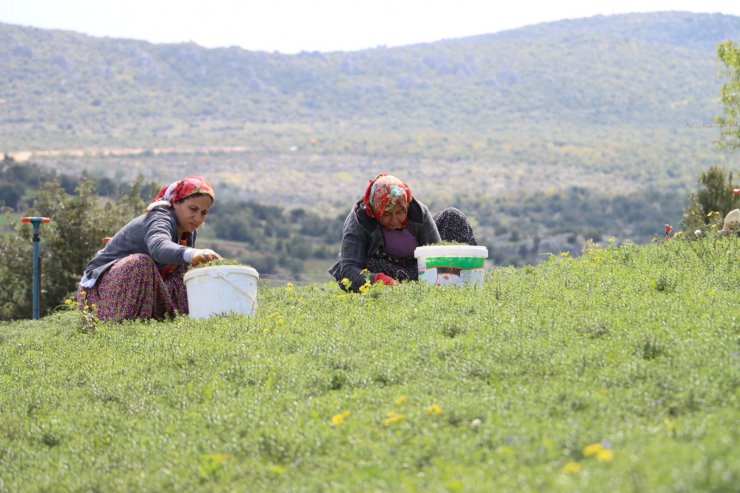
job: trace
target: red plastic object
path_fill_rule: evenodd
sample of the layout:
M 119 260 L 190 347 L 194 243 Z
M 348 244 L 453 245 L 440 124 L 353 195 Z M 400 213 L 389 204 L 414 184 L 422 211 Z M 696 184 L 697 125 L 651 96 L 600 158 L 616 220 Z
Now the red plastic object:
M 36 220 L 41 223 L 46 223 L 50 222 L 50 218 L 44 217 L 23 217 L 20 222 L 29 223 L 30 223 Z

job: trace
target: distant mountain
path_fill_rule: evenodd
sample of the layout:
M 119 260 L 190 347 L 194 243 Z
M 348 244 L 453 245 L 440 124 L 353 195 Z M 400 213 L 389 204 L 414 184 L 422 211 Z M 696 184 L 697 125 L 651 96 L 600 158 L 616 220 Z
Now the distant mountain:
M 42 130 L 25 137 L 29 144 L 48 145 L 49 138 L 70 144 L 126 145 L 135 139 L 151 140 L 153 129 L 161 143 L 163 128 L 181 123 L 207 129 L 203 121 L 258 125 L 291 123 L 375 125 L 381 131 L 391 126 L 407 129 L 430 127 L 439 130 L 488 127 L 497 128 L 531 118 L 577 124 L 662 124 L 711 120 L 715 113 L 718 83 L 714 49 L 719 41 L 740 38 L 740 18 L 717 14 L 674 13 L 603 16 L 549 23 L 488 35 L 396 48 L 382 48 L 346 53 L 285 55 L 246 51 L 238 48 L 206 49 L 193 44 L 156 44 L 121 39 L 95 38 L 70 32 L 36 29 L 0 24 L 0 79 L 4 104 L 1 148 L 14 149 L 19 129 Z M 186 129 L 165 133 L 164 138 L 192 137 Z
M 489 35 L 390 49 L 381 48 L 348 53 L 283 55 L 237 49 L 205 49 L 193 44 L 162 45 L 0 24 L 0 73 L 4 103 L 3 139 L 16 134 L 17 127 L 39 128 L 77 143 L 129 144 L 127 127 L 136 126 L 147 138 L 158 123 L 207 120 L 257 124 L 303 122 L 326 124 L 333 121 L 391 123 L 412 128 L 433 124 L 434 128 L 487 125 L 497 126 L 520 118 L 557 119 L 580 124 L 651 123 L 713 117 L 718 83 L 713 51 L 718 41 L 740 38 L 740 18 L 716 14 L 663 13 L 622 15 L 555 22 Z M 48 141 L 49 134 L 28 138 L 30 143 Z M 1 147 L 13 149 L 12 141 L 0 142 Z
M 286 154 L 286 164 L 304 173 L 313 161 L 305 156 L 329 156 L 360 183 L 377 165 L 363 167 L 360 155 L 379 163 L 404 163 L 401 169 L 417 170 L 425 163 L 468 163 L 496 182 L 480 178 L 466 188 L 481 186 L 512 190 L 540 177 L 537 187 L 579 185 L 593 188 L 663 186 L 685 189 L 705 167 L 725 160 L 711 145 L 719 132 L 709 126 L 721 109 L 717 102 L 721 80 L 714 50 L 725 39 L 740 40 L 740 18 L 726 15 L 665 12 L 606 16 L 546 23 L 492 34 L 395 48 L 378 48 L 353 52 L 284 54 L 248 51 L 238 48 L 208 49 L 192 44 L 153 44 L 140 41 L 92 37 L 76 33 L 0 24 L 0 151 L 118 147 L 150 150 L 142 157 L 158 164 L 155 149 L 230 146 L 247 150 L 250 157 L 228 163 L 233 174 L 247 173 L 245 162 L 262 162 Z M 438 171 L 420 171 L 420 177 L 441 177 Z M 513 183 L 514 169 L 526 176 Z M 252 178 L 232 180 L 239 187 Z M 259 196 L 264 190 L 248 189 Z

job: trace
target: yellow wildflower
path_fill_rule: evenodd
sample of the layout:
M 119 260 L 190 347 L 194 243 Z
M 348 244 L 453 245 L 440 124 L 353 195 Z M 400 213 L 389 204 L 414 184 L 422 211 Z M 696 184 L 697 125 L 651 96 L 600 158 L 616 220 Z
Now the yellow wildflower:
M 72 302 L 72 300 L 70 299 L 65 299 L 65 303 L 66 305 L 70 305 Z
M 385 426 L 389 426 L 404 420 L 405 416 L 401 414 L 396 413 L 395 411 L 391 410 L 388 414 L 388 418 L 382 421 Z
M 370 291 L 371 285 L 369 282 L 365 282 L 362 286 L 359 287 L 359 293 L 364 294 L 365 294 Z
M 344 287 L 345 289 L 349 289 L 352 283 L 349 279 L 345 277 L 346 278 L 342 278 L 340 282 Z
M 396 406 L 399 406 L 403 404 L 407 401 L 407 397 L 405 395 L 401 395 L 397 397 L 394 402 Z
M 603 445 L 600 443 L 592 443 L 594 444 L 587 445 L 583 450 L 583 454 L 585 457 L 589 457 L 593 456 L 597 454 L 604 449 Z
M 566 251 L 561 251 L 560 254 L 561 257 L 566 258 L 570 257 L 570 252 Z
M 581 468 L 581 466 L 579 463 L 571 461 L 564 465 L 563 469 L 561 470 L 565 473 L 570 474 L 574 474 L 580 472 Z
M 433 414 L 437 415 L 442 413 L 443 412 L 442 408 L 438 405 L 436 404 L 432 404 L 426 408 L 426 412 L 429 414 Z
M 351 411 L 349 410 L 345 410 L 340 413 L 335 415 L 331 418 L 332 425 L 337 426 L 341 425 L 345 420 L 345 419 L 351 415 Z
M 285 287 L 285 291 L 288 292 L 289 292 L 293 291 L 294 287 L 293 283 L 292 282 L 288 282 Z
M 602 462 L 611 462 L 613 459 L 613 452 L 609 449 L 604 449 L 600 450 L 596 455 L 597 460 L 601 461 Z

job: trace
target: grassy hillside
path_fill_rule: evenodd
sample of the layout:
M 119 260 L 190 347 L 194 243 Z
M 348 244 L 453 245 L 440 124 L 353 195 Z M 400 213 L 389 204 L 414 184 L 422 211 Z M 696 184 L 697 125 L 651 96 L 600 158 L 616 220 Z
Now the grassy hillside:
M 0 24 L 0 43 L 9 48 L 0 55 L 0 84 L 4 118 L 0 119 L 0 151 L 51 150 L 72 152 L 71 157 L 36 155 L 55 167 L 94 169 L 106 173 L 134 174 L 140 167 L 156 177 L 171 176 L 178 167 L 205 169 L 261 202 L 286 186 L 269 171 L 278 164 L 291 185 L 324 175 L 328 166 L 333 176 L 363 183 L 368 169 L 390 168 L 421 175 L 436 190 L 448 179 L 455 190 L 520 190 L 522 186 L 536 187 L 581 185 L 606 190 L 610 186 L 641 188 L 648 186 L 686 187 L 701 170 L 724 159 L 711 148 L 717 133 L 706 127 L 721 110 L 716 101 L 721 81 L 714 52 L 717 42 L 740 38 L 740 19 L 732 16 L 666 12 L 609 16 L 548 23 L 490 35 L 395 48 L 381 48 L 344 53 L 283 55 L 237 49 L 205 49 L 193 44 L 162 45 Z M 305 187 L 295 186 L 294 204 L 308 204 Z M 125 150 L 135 161 L 112 154 L 100 154 L 102 149 Z M 541 179 L 524 184 L 515 179 L 519 173 Z
M 414 133 L 426 130 L 459 132 L 533 128 L 532 123 L 580 126 L 626 125 L 632 127 L 648 124 L 664 128 L 687 123 L 708 123 L 714 115 L 717 83 L 714 50 L 718 41 L 740 38 L 740 19 L 731 16 L 681 13 L 657 13 L 598 17 L 537 25 L 498 34 L 403 47 L 322 54 L 279 55 L 237 49 L 205 49 L 193 44 L 159 45 L 128 40 L 94 38 L 69 32 L 34 29 L 2 24 L 0 34 L 4 46 L 10 47 L 0 59 L 6 114 L 1 148 L 12 150 L 27 148 L 14 138 L 23 136 L 33 148 L 97 146 L 149 146 L 170 143 L 245 143 L 252 130 L 279 133 L 317 132 L 326 136 L 337 129 L 342 137 L 354 133 Z
M 77 313 L 62 308 L 42 321 L 0 323 L 0 491 L 86 490 L 152 491 L 733 491 L 740 479 L 738 377 L 739 239 L 710 236 L 698 242 L 671 241 L 643 246 L 609 244 L 577 259 L 557 255 L 541 265 L 489 271 L 483 289 L 444 289 L 413 283 L 391 288 L 376 286 L 365 294 L 349 295 L 332 284 L 259 289 L 259 311 L 252 317 L 216 317 L 202 322 L 183 317 L 167 322 L 83 325 Z

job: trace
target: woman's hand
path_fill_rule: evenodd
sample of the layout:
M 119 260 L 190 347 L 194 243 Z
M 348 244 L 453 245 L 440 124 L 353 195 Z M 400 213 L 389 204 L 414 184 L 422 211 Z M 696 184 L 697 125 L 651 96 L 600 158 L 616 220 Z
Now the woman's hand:
M 386 285 L 397 285 L 399 284 L 397 280 L 381 272 L 379 272 L 374 276 L 373 281 L 375 283 L 381 282 Z
M 210 249 L 196 249 L 192 257 L 191 261 L 192 265 L 197 265 L 204 262 L 210 262 L 208 261 L 223 259 L 220 255 L 214 251 Z

